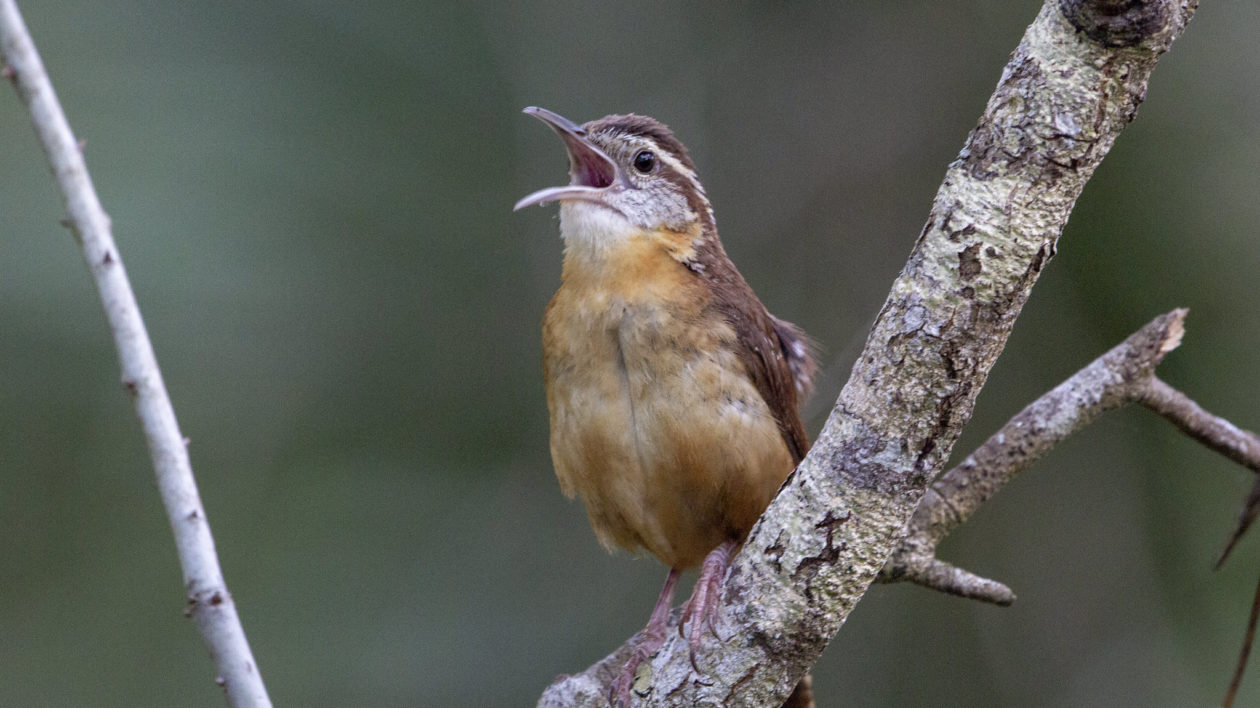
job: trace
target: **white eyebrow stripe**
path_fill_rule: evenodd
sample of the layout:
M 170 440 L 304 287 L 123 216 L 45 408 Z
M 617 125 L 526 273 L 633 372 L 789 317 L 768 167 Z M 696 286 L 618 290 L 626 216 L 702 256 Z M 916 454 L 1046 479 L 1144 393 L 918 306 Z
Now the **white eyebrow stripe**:
M 708 219 L 711 224 L 715 224 L 715 218 L 711 204 L 708 199 L 707 194 L 694 172 L 671 154 L 661 150 L 658 157 L 677 172 L 687 177 L 693 187 L 705 205 L 705 209 Z
M 670 168 L 687 178 L 693 188 L 704 204 L 709 223 L 715 225 L 715 218 L 712 206 L 708 198 L 707 193 L 695 172 L 675 156 L 652 139 L 643 136 L 622 134 L 629 138 L 627 146 L 631 155 L 642 149 L 649 149 Z
M 687 167 L 679 160 L 671 154 L 660 149 L 658 156 L 661 159 L 675 171 L 687 177 L 691 184 L 700 195 L 705 196 L 705 191 L 694 171 Z

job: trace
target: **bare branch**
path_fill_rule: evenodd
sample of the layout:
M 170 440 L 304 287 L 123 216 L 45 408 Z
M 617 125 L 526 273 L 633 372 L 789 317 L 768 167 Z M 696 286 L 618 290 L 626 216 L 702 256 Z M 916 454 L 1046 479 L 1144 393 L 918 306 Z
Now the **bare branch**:
M 1254 522 L 1260 512 L 1260 475 L 1254 481 L 1242 509 L 1239 513 L 1234 529 L 1225 547 L 1219 556 L 1214 567 L 1218 570 L 1230 554 L 1238 542 Z
M 1156 377 L 1152 377 L 1146 384 L 1139 400 L 1143 405 L 1166 418 L 1186 434 L 1229 459 L 1254 471 L 1260 472 L 1260 436 L 1238 428 L 1226 420 L 1206 411 L 1182 393 Z
M 1249 431 L 1239 429 L 1228 421 L 1206 411 L 1182 393 L 1155 377 L 1150 378 L 1139 400 L 1145 406 L 1166 418 L 1186 434 L 1231 460 L 1256 472 L 1260 472 L 1260 437 Z M 1220 567 L 1237 543 L 1251 526 L 1260 510 L 1260 478 L 1256 479 L 1239 515 L 1234 531 L 1216 563 L 1216 567 Z
M 1234 674 L 1222 704 L 1222 708 L 1231 708 L 1236 697 L 1251 652 L 1253 647 L 1257 623 L 1260 619 L 1260 583 L 1258 583 L 1253 600 L 1242 647 L 1240 651 Z
M 1005 585 L 960 571 L 942 574 L 935 553 L 939 543 L 1020 472 L 1032 465 L 1062 440 L 1093 422 L 1103 413 L 1147 397 L 1157 364 L 1182 341 L 1186 310 L 1178 309 L 1159 317 L 1022 410 L 963 461 L 934 482 L 909 523 L 905 537 L 880 573 L 881 582 L 909 581 L 952 594 L 1008 605 L 1015 597 Z
M 187 592 L 188 614 L 194 619 L 214 659 L 220 684 L 231 706 L 271 706 L 221 571 L 211 533 L 197 490 L 183 436 L 180 430 L 120 255 L 112 237 L 110 222 L 100 203 L 76 141 L 30 35 L 13 0 L 0 0 L 0 53 L 6 65 L 4 71 L 27 107 L 65 201 L 69 225 L 80 245 L 100 295 L 119 356 L 124 389 L 131 395 L 147 441 L 159 489 L 174 534 Z
M 724 586 L 722 614 L 733 634 L 719 645 L 714 639 L 696 655 L 704 676 L 694 673 L 686 645 L 673 632 L 633 692 L 657 705 L 774 705 L 782 702 L 840 627 L 898 543 L 927 486 L 945 462 L 1034 283 L 1052 255 L 1075 200 L 1119 133 L 1135 116 L 1154 65 L 1191 16 L 1195 3 L 1170 0 L 1114 8 L 1109 1 L 1072 3 L 1048 0 L 1013 54 L 982 117 L 944 179 L 926 223 L 817 442 L 768 509 L 735 559 Z M 543 696 L 539 705 L 595 704 L 608 694 L 591 686 L 601 681 L 611 657 L 578 676 L 555 683 Z M 1082 8 L 1099 9 L 1092 19 Z

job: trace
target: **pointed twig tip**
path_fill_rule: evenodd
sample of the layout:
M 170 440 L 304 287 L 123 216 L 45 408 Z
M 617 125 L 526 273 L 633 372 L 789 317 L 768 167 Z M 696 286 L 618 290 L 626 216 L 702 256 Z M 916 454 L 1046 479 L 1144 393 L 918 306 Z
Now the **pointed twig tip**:
M 1177 308 L 1170 313 L 1170 318 L 1164 333 L 1164 337 L 1160 345 L 1158 354 L 1161 358 L 1173 350 L 1180 346 L 1185 333 L 1184 321 L 1188 312 L 1188 308 Z
M 931 589 L 965 598 L 978 600 L 1001 606 L 1011 606 L 1017 597 L 1010 588 L 997 581 L 982 577 L 938 559 L 933 558 L 924 565 L 910 569 L 904 579 Z

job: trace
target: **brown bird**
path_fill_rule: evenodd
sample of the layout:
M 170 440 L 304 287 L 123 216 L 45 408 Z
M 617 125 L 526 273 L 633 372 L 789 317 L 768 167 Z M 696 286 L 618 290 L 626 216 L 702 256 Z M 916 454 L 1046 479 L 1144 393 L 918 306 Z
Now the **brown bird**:
M 731 557 L 810 445 L 797 408 L 810 389 L 815 366 L 809 341 L 796 326 L 771 316 L 723 250 L 709 202 L 685 148 L 664 124 L 643 115 L 611 115 L 580 126 L 546 109 L 531 107 L 524 111 L 548 124 L 566 143 L 571 183 L 526 195 L 514 208 L 559 201 L 564 254 L 562 284 L 546 309 L 543 322 L 544 378 L 551 425 L 550 448 L 562 492 L 581 495 L 596 535 L 605 547 L 645 548 L 671 568 L 650 620 L 614 690 L 614 698 L 624 703 L 637 666 L 662 646 L 674 588 L 682 570 L 703 566 L 682 618 L 693 654 L 718 606 L 718 592 Z

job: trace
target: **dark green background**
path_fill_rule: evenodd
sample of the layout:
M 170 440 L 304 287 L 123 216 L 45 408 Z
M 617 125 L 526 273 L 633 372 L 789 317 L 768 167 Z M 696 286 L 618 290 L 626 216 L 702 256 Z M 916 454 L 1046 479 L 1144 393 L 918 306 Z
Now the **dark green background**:
M 24 2 L 28 21 L 86 153 L 174 397 L 229 581 L 274 701 L 282 706 L 528 705 L 556 674 L 583 669 L 643 625 L 665 571 L 656 561 L 602 552 L 579 505 L 562 499 L 551 470 L 539 361 L 540 313 L 558 282 L 560 251 L 554 207 L 512 214 L 511 203 L 532 190 L 566 181 L 561 143 L 519 109 L 537 103 L 580 121 L 612 112 L 641 111 L 668 122 L 690 148 L 713 201 L 727 249 L 771 310 L 809 330 L 825 347 L 826 375 L 808 415 L 816 432 L 926 215 L 932 196 L 1039 3 L 1035 1 L 654 5 L 364 2 L 80 2 Z M 1004 610 L 904 586 L 875 588 L 863 601 L 815 670 L 823 705 L 1184 706 L 1219 702 L 1241 640 L 1260 552 L 1250 538 L 1223 572 L 1210 573 L 1250 477 L 1137 408 L 1112 414 L 1064 445 L 998 497 L 946 544 L 945 557 L 1012 585 L 1020 601 Z M 180 571 L 95 292 L 62 218 L 61 203 L 18 99 L 0 91 L 0 705 L 220 706 L 211 665 L 195 629 L 183 618 Z M 1147 102 L 1090 184 L 958 447 L 961 456 L 1017 410 L 1157 314 L 1188 305 L 1188 338 L 1159 370 L 1167 380 L 1244 427 L 1260 428 L 1260 339 L 1254 284 L 1260 260 L 1259 10 L 1254 2 L 1209 0 L 1153 76 Z M 1246 681 L 1243 706 L 1260 697 L 1260 670 Z

